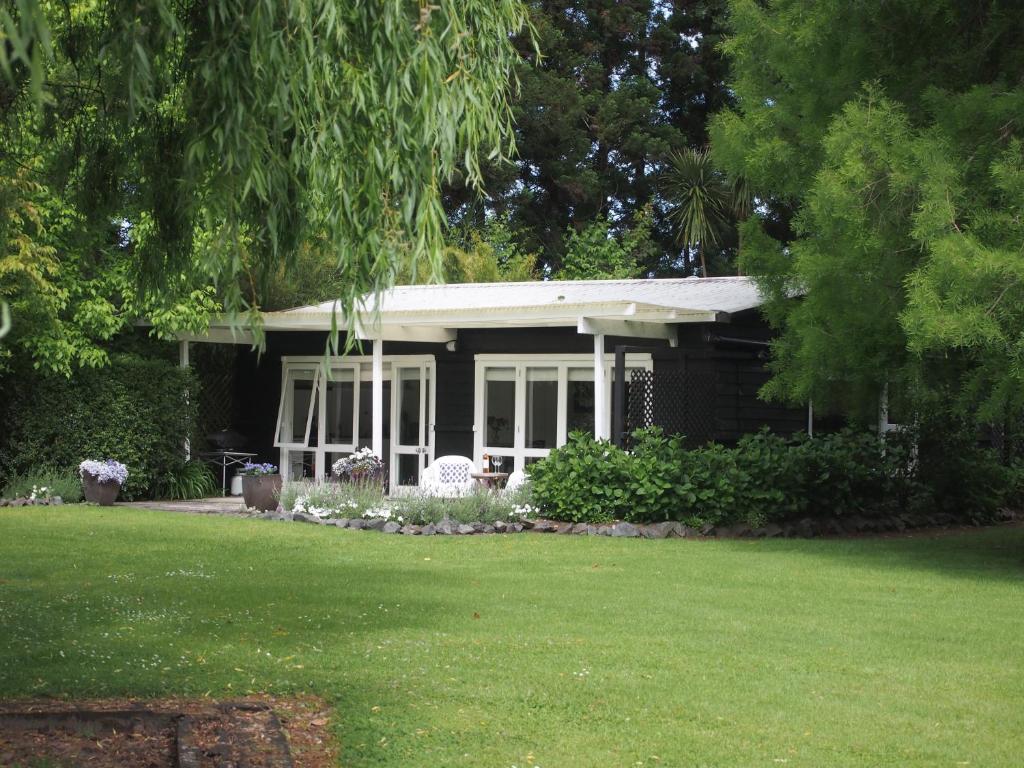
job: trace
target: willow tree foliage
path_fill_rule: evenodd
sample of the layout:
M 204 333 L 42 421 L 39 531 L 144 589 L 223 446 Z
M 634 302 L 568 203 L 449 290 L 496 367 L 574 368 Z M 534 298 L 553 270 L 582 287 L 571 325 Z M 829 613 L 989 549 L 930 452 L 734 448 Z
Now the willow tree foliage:
M 724 47 L 732 61 L 737 106 L 718 115 L 711 126 L 715 159 L 733 176 L 742 176 L 766 200 L 795 208 L 791 238 L 772 237 L 757 215 L 744 225 L 743 268 L 759 277 L 772 298 L 769 314 L 784 331 L 776 348 L 771 396 L 871 413 L 884 384 L 919 390 L 952 389 L 965 410 L 989 419 L 1024 400 L 1024 8 L 1018 4 L 948 0 L 773 0 L 730 0 L 732 35 Z
M 513 149 L 509 100 L 518 55 L 511 40 L 529 24 L 519 0 L 152 0 L 148 2 L 15 0 L 0 10 L 0 175 L 12 189 L 24 170 L 54 213 L 36 222 L 11 214 L 28 199 L 4 197 L 6 209 L 7 239 L 30 236 L 59 264 L 45 279 L 62 298 L 49 326 L 69 347 L 42 362 L 57 369 L 98 360 L 93 342 L 130 319 L 128 310 L 145 307 L 161 327 L 161 306 L 178 319 L 163 325 L 169 331 L 201 323 L 204 308 L 187 299 L 211 283 L 230 312 L 246 308 L 247 288 L 295 266 L 302 244 L 315 239 L 337 254 L 343 304 L 392 283 L 398 263 L 413 263 L 421 271 L 441 271 L 445 222 L 441 188 L 457 169 L 471 188 L 480 186 L 482 160 L 507 158 Z M 34 333 L 18 306 L 32 304 L 25 292 L 51 290 L 22 275 L 16 285 L 0 281 L 0 290 L 12 298 L 15 343 L 25 344 Z M 99 330 L 83 322 L 77 283 L 92 280 L 116 261 L 125 283 L 120 288 L 88 296 Z

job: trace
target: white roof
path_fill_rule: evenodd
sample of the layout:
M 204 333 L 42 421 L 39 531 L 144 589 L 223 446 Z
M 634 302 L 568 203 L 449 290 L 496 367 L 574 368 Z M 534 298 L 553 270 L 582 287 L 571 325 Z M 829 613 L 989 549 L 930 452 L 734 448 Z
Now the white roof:
M 688 278 L 670 279 L 551 281 L 430 285 L 395 287 L 380 294 L 379 303 L 372 294 L 363 297 L 358 315 L 351 324 L 341 316 L 339 302 L 331 301 L 262 315 L 264 330 L 330 330 L 333 322 L 339 328 L 353 327 L 360 338 L 438 342 L 454 339 L 457 328 L 537 327 L 576 326 L 579 332 L 675 339 L 675 323 L 724 321 L 730 314 L 758 307 L 763 300 L 753 280 L 747 277 Z

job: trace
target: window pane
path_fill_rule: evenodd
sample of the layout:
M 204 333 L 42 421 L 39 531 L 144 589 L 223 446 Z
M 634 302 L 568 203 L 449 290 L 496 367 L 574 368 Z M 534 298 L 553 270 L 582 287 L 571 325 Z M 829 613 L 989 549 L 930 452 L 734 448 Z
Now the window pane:
M 576 431 L 583 431 L 594 434 L 594 395 L 593 370 L 577 368 L 568 370 L 567 401 L 566 405 L 567 423 L 567 434 Z
M 415 446 L 420 444 L 420 369 L 402 368 L 399 372 L 399 444 Z
M 293 390 L 291 422 L 291 432 L 288 442 L 304 444 L 306 439 L 306 430 L 313 391 L 313 380 L 294 380 Z
M 315 470 L 315 453 L 307 451 L 285 451 L 286 459 L 286 465 L 280 469 L 287 479 L 292 480 L 298 480 L 313 477 Z
M 333 381 L 326 381 L 326 444 L 353 444 L 354 375 L 351 370 L 333 371 Z
M 419 455 L 413 454 L 398 454 L 398 466 L 397 481 L 398 485 L 404 485 L 415 486 L 419 484 Z
M 512 447 L 514 443 L 515 383 L 515 368 L 486 368 L 485 373 L 484 411 L 485 415 L 485 445 L 492 447 Z
M 372 439 L 372 382 L 360 382 L 359 426 L 359 445 L 368 445 Z M 386 444 L 390 439 L 390 381 L 384 381 L 382 386 L 383 414 L 383 436 Z
M 527 368 L 526 376 L 526 448 L 555 448 L 557 435 L 557 404 L 558 392 L 557 369 L 551 368 Z

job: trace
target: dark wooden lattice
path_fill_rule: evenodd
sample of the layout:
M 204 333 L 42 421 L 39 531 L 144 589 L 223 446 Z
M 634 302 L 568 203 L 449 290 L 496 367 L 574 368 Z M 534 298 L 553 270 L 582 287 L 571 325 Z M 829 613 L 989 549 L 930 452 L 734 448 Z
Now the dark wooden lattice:
M 633 371 L 629 382 L 625 424 L 625 430 L 628 436 L 636 429 L 652 426 L 660 426 L 666 435 L 683 435 L 687 446 L 699 446 L 715 438 L 715 409 L 716 383 L 714 370 L 705 368 L 693 368 L 683 370 Z M 630 446 L 631 440 L 627 437 L 626 444 Z
M 197 405 L 198 417 L 198 435 L 201 437 L 219 430 L 231 427 L 236 349 L 233 344 L 192 344 L 192 364 L 199 383 L 199 397 Z

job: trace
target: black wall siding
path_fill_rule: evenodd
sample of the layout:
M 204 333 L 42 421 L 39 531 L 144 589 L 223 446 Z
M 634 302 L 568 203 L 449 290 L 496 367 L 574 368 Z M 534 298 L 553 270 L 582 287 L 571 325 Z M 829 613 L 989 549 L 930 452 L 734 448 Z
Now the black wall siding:
M 755 312 L 737 314 L 727 323 L 679 324 L 679 348 L 671 348 L 665 340 L 606 337 L 605 352 L 612 353 L 619 344 L 651 350 L 655 371 L 683 366 L 702 366 L 715 376 L 715 439 L 729 443 L 765 424 L 785 435 L 806 427 L 806 411 L 765 403 L 756 396 L 768 376 L 757 348 L 708 342 L 708 333 L 766 341 L 771 338 L 771 331 Z M 519 329 L 460 329 L 454 353 L 443 344 L 384 342 L 384 355 L 433 355 L 436 363 L 435 455 L 457 454 L 471 456 L 474 448 L 475 354 L 592 354 L 593 337 L 578 333 L 575 328 L 527 328 Z M 280 453 L 273 445 L 280 391 L 283 356 L 320 356 L 326 352 L 327 332 L 268 332 L 263 355 L 247 350 L 237 356 L 233 427 L 248 437 L 247 449 L 259 453 L 259 460 L 277 462 Z M 359 354 L 371 355 L 372 347 L 368 343 Z

